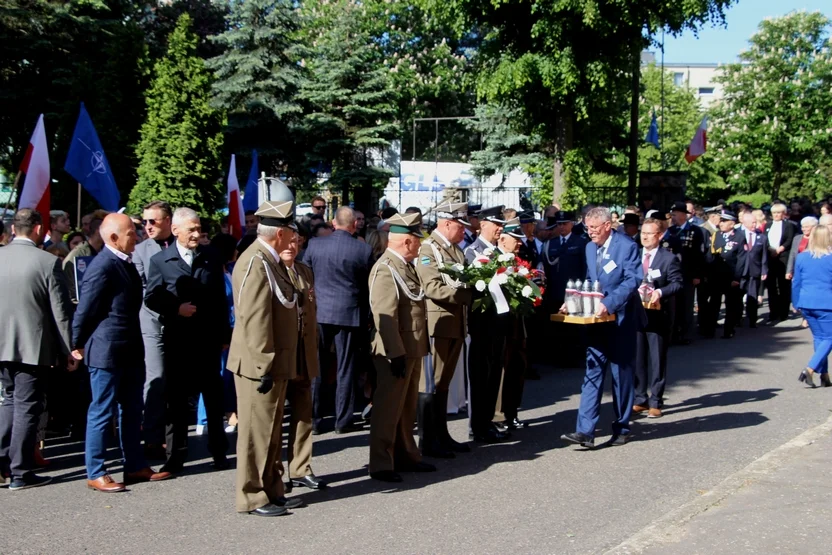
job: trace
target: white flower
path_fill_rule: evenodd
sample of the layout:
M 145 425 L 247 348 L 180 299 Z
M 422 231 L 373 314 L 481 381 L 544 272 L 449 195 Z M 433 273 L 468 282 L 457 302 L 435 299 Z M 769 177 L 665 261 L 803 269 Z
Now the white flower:
M 480 268 L 482 267 L 482 263 L 478 260 L 475 259 L 472 264 L 473 267 L 476 268 Z
M 485 250 L 484 248 L 483 254 L 490 257 L 494 252 L 494 249 L 492 248 L 486 248 Z
M 528 298 L 530 297 L 532 293 L 532 288 L 526 284 L 521 291 L 522 296 Z
M 508 276 L 506 273 L 502 273 L 497 275 L 493 278 L 496 282 L 498 285 L 502 285 L 506 284 L 508 280 Z
M 501 262 L 506 262 L 510 261 L 514 259 L 514 254 L 512 253 L 505 253 L 498 256 L 498 261 Z
M 461 272 L 464 270 L 464 266 L 462 264 L 458 263 L 451 265 L 452 270 L 456 271 L 457 272 Z
M 518 271 L 518 274 L 521 276 L 525 276 L 529 274 L 529 270 L 526 268 L 521 266 Z
M 477 291 L 481 292 L 485 290 L 486 286 L 485 282 L 482 280 L 478 280 L 475 284 L 475 289 L 476 287 Z
M 514 267 L 512 266 L 510 266 L 506 268 L 506 272 L 505 273 L 509 275 L 513 273 L 514 273 Z

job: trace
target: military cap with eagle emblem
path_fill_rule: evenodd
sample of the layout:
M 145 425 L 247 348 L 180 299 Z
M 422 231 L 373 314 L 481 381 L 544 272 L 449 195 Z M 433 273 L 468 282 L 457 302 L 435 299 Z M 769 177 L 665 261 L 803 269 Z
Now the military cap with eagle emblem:
M 297 231 L 297 226 L 294 219 L 294 202 L 290 200 L 285 201 L 267 201 L 263 202 L 255 213 L 255 215 L 260 217 L 260 222 L 262 225 L 276 227 L 287 227 Z
M 505 221 L 502 219 L 502 215 L 504 207 L 503 205 L 500 205 L 480 210 L 477 214 L 477 217 L 481 220 L 488 221 L 500 225 L 504 225 Z
M 469 212 L 469 207 L 467 203 L 462 202 L 444 201 L 436 206 L 433 210 L 435 212 L 437 219 L 453 220 L 457 221 L 465 226 L 470 226 L 470 223 L 466 219 Z
M 423 235 L 421 229 L 421 215 L 415 212 L 413 213 L 398 213 L 385 220 L 385 224 L 389 224 L 389 233 L 394 234 L 410 234 L 421 238 Z

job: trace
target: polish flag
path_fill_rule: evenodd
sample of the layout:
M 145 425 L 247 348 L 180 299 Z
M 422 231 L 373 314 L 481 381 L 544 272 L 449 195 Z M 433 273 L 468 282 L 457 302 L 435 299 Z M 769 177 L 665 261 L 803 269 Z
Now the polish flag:
M 706 152 L 707 146 L 707 117 L 704 117 L 693 138 L 685 154 L 685 160 L 690 164 L 700 156 Z
M 25 180 L 18 204 L 18 208 L 29 208 L 34 209 L 40 213 L 44 229 L 48 231 L 50 220 L 50 166 L 44 124 L 44 117 L 41 113 L 19 170 L 25 174 Z
M 236 171 L 235 155 L 232 154 L 227 185 L 228 220 L 229 228 L 229 233 L 239 241 L 243 236 L 245 227 L 244 213 Z

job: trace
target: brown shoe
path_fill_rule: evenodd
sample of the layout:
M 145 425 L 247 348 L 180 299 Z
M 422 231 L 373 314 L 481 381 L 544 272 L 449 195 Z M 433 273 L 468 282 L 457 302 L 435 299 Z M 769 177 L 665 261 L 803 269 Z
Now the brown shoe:
M 633 413 L 638 414 L 640 414 L 648 411 L 649 410 L 647 406 L 639 405 L 634 405 L 632 409 Z
M 172 477 L 172 473 L 163 471 L 155 472 L 152 468 L 148 467 L 136 472 L 128 473 L 124 473 L 124 484 L 127 485 L 144 482 L 156 482 L 165 480 Z
M 88 488 L 96 490 L 100 492 L 107 493 L 123 492 L 126 489 L 124 484 L 115 482 L 110 475 L 105 475 L 93 480 L 87 480 L 87 484 Z
M 650 408 L 648 414 L 647 418 L 658 418 L 663 416 L 661 409 L 657 408 Z

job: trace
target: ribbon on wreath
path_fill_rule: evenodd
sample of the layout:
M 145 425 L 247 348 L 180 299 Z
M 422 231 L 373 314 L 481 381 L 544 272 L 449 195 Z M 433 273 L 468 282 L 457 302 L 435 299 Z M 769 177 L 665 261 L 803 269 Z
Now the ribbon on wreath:
M 509 305 L 497 279 L 500 274 L 495 273 L 488 285 L 488 289 L 495 304 L 497 314 L 503 314 L 509 312 Z

